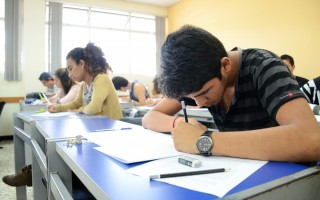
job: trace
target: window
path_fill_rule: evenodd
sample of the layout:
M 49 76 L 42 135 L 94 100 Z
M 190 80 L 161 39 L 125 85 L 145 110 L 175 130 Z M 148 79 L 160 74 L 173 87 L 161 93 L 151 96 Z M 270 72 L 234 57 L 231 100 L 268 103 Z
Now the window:
M 154 16 L 108 10 L 100 9 L 89 7 L 74 6 L 63 4 L 62 31 L 62 66 L 65 66 L 65 57 L 70 50 L 76 47 L 84 47 L 89 41 L 94 43 L 102 49 L 109 64 L 112 68 L 114 73 L 119 74 L 139 74 L 151 76 L 156 75 L 156 25 Z
M 4 23 L 5 17 L 5 0 L 0 0 L 0 72 L 4 72 L 5 68 L 5 35 L 5 21 Z

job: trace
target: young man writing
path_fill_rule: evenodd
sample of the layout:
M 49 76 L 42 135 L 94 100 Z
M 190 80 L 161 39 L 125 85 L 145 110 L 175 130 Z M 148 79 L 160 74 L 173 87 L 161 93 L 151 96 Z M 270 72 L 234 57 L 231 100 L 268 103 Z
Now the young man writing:
M 302 162 L 303 161 L 315 161 L 320 160 L 320 128 L 306 100 L 297 83 L 292 77 L 290 72 L 280 58 L 271 52 L 259 49 L 249 49 L 243 50 L 236 48 L 227 53 L 221 42 L 207 31 L 191 26 L 186 26 L 181 29 L 169 35 L 162 47 L 161 54 L 161 72 L 159 76 L 159 85 L 164 95 L 172 99 L 165 99 L 143 117 L 143 127 L 155 130 L 161 126 L 163 131 L 172 131 L 175 148 L 180 151 L 195 154 L 199 153 L 205 155 L 217 154 L 226 156 L 265 160 Z M 220 132 L 212 133 L 194 120 L 189 120 L 189 123 L 184 122 L 183 118 L 172 117 L 181 107 L 177 100 L 183 97 L 188 97 L 194 99 L 199 107 L 208 107 Z
M 59 88 L 57 86 L 56 87 L 54 83 L 54 79 L 48 72 L 44 72 L 42 73 L 41 73 L 38 79 L 40 80 L 43 85 L 44 86 L 48 89 L 47 90 L 45 93 L 47 97 L 49 97 L 53 96 L 58 92 Z

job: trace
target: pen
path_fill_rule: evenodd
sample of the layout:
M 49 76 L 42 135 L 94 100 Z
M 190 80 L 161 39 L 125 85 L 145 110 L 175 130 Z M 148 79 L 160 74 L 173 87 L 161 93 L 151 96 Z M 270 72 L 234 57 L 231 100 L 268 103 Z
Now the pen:
M 185 102 L 183 101 L 181 101 L 181 103 L 184 115 L 185 119 L 185 122 L 188 122 L 188 118 L 186 110 Z
M 125 130 L 130 130 L 133 128 L 129 127 L 125 127 L 127 128 L 117 128 L 103 129 L 99 129 L 92 131 L 95 132 L 110 131 Z
M 50 101 L 48 99 L 44 93 L 43 92 L 43 96 L 49 105 L 51 105 Z
M 40 92 L 39 94 L 38 94 L 41 100 L 44 98 L 42 96 Z
M 197 175 L 213 173 L 225 172 L 230 170 L 231 169 L 220 168 L 216 168 L 218 169 L 213 169 L 197 171 L 182 172 L 174 173 L 164 174 L 154 175 L 150 175 L 150 179 L 155 179 L 166 178 L 177 177 L 186 176 Z

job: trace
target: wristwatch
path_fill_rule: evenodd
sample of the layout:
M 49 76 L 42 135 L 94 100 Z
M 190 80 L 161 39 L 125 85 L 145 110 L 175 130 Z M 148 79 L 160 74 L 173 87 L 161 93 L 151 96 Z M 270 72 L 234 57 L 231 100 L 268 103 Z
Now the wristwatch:
M 212 131 L 205 131 L 200 137 L 197 142 L 196 144 L 199 152 L 202 155 L 207 155 L 207 156 L 211 155 L 211 151 L 213 147 L 214 144 L 212 138 L 211 139 Z

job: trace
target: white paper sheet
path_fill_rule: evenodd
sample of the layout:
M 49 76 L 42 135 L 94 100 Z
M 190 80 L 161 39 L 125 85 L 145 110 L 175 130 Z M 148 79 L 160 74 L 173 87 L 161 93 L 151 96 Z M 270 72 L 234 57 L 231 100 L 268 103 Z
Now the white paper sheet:
M 45 112 L 37 113 L 30 116 L 35 116 L 50 117 L 59 117 L 63 116 L 74 115 L 79 114 L 75 112 L 63 112 L 51 113 L 47 111 Z
M 150 130 L 142 129 L 134 129 L 130 130 L 125 130 L 109 131 L 95 132 L 84 134 L 83 135 L 86 139 L 99 145 L 101 147 L 96 147 L 96 149 L 122 162 L 127 163 L 131 163 L 152 160 L 180 155 L 183 155 L 184 153 L 176 151 L 174 147 L 171 135 L 167 135 L 162 133 L 158 133 Z
M 198 168 L 192 168 L 178 163 L 178 157 L 174 157 L 152 161 L 130 169 L 126 170 L 129 173 L 148 178 L 152 175 L 181 172 L 221 168 L 228 168 L 231 170 L 226 172 L 208 174 L 188 176 L 170 178 L 154 179 L 154 180 L 168 183 L 174 185 L 197 191 L 214 195 L 220 197 L 224 196 L 229 191 L 265 164 L 268 162 L 266 161 L 262 161 L 243 159 L 225 157 L 215 156 L 206 157 L 198 155 L 187 155 L 196 158 L 202 160 L 202 167 Z
M 315 115 L 316 119 L 320 125 L 320 116 L 319 115 Z

